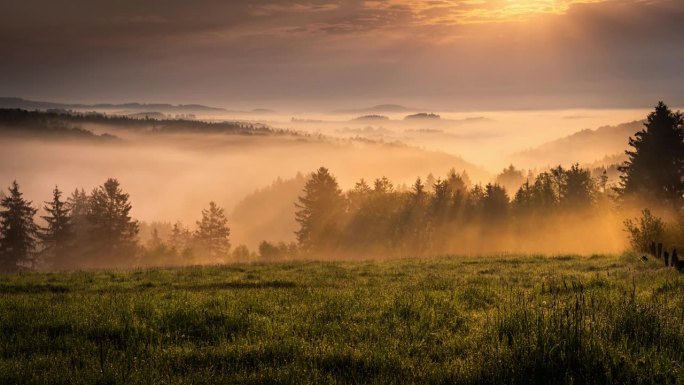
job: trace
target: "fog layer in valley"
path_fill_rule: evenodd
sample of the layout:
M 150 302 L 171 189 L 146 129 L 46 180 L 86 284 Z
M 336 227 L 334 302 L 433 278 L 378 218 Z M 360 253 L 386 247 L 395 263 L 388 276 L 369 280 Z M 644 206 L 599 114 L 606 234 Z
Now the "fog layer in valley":
M 119 138 L 111 141 L 75 140 L 59 138 L 5 136 L 0 143 L 0 182 L 6 187 L 16 178 L 27 198 L 37 207 L 50 198 L 50 192 L 56 184 L 67 193 L 82 187 L 88 192 L 111 176 L 117 178 L 133 203 L 132 216 L 142 221 L 171 224 L 180 221 L 192 227 L 209 201 L 215 201 L 228 212 L 232 245 L 245 244 L 254 251 L 262 240 L 292 243 L 297 224 L 294 218 L 295 204 L 309 173 L 321 166 L 329 167 L 343 190 L 349 190 L 362 178 L 369 182 L 386 176 L 398 191 L 406 191 L 416 178 L 443 178 L 450 169 L 466 173 L 472 185 L 493 182 L 503 167 L 513 163 L 529 178 L 546 168 L 562 164 L 567 167 L 574 163 L 608 166 L 627 145 L 627 132 L 641 125 L 634 122 L 626 128 L 604 127 L 599 135 L 587 130 L 579 139 L 561 139 L 579 131 L 643 119 L 646 110 L 612 110 L 437 112 L 438 117 L 407 109 L 399 112 L 367 111 L 345 111 L 326 114 L 259 112 L 223 116 L 214 114 L 196 117 L 214 121 L 230 118 L 296 132 L 282 135 L 230 135 L 211 133 L 154 133 L 154 120 L 146 130 L 108 124 L 84 124 L 79 127 L 100 134 L 110 134 Z M 540 218 L 524 225 L 539 230 L 524 236 L 512 232 L 484 233 L 476 226 L 462 226 L 453 246 L 438 251 L 466 253 L 507 252 L 564 252 L 583 253 L 620 251 L 626 246 L 621 224 L 623 215 L 607 212 L 601 216 Z M 140 235 L 143 243 L 150 237 L 149 228 L 143 228 Z M 516 191 L 507 191 L 512 200 Z

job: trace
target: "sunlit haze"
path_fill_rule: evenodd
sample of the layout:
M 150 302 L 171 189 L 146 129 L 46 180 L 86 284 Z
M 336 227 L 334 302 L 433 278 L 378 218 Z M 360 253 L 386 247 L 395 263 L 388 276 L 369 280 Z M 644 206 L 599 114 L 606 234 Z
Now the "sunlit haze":
M 262 239 L 289 242 L 295 239 L 294 205 L 306 177 L 323 165 L 331 171 L 343 192 L 353 189 L 358 181 L 387 177 L 397 188 L 407 192 L 417 178 L 444 178 L 452 170 L 466 174 L 473 186 L 496 183 L 503 168 L 513 165 L 529 181 L 553 167 L 579 165 L 597 173 L 604 169 L 608 178 L 604 193 L 619 183 L 618 165 L 625 161 L 629 135 L 634 135 L 657 102 L 662 100 L 675 110 L 684 106 L 684 48 L 684 4 L 679 0 L 453 0 L 297 1 L 263 0 L 243 2 L 213 0 L 148 2 L 126 0 L 113 2 L 29 0 L 4 4 L 0 13 L 0 107 L 74 114 L 96 112 L 111 117 L 128 117 L 140 123 L 71 118 L 67 123 L 41 121 L 50 129 L 61 124 L 116 138 L 109 142 L 41 135 L 7 135 L 0 143 L 0 182 L 6 185 L 17 179 L 27 197 L 39 205 L 56 184 L 68 193 L 79 187 L 89 192 L 110 177 L 117 178 L 133 202 L 131 216 L 140 221 L 195 224 L 208 201 L 215 201 L 228 212 L 234 243 L 255 247 Z M 193 122 L 222 122 L 274 131 L 270 134 L 228 135 L 190 127 Z M 245 214 L 270 187 L 276 200 L 260 206 L 273 223 Z M 612 229 L 609 250 L 618 250 L 626 244 L 619 219 Z M 171 131 L 158 131 L 167 121 L 188 120 Z M 271 185 L 278 180 L 290 183 L 287 195 Z M 506 194 L 513 201 L 518 185 L 511 185 Z

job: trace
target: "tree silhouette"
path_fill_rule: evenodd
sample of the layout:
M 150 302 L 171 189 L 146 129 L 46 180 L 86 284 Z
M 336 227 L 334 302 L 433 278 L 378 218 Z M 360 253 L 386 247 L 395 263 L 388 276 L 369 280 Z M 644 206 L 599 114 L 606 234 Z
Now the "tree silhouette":
M 33 218 L 37 211 L 31 205 L 32 202 L 25 200 L 22 193 L 20 192 L 18 183 L 15 180 L 9 188 L 9 195 L 4 197 L 0 202 L 0 271 L 10 272 L 18 270 L 18 266 L 33 262 L 36 245 L 36 240 L 38 233 L 38 227 L 34 222 Z
M 554 178 L 553 174 L 549 172 L 543 172 L 537 176 L 534 183 L 532 193 L 533 206 L 536 211 L 540 211 L 548 213 L 558 205 L 559 201 L 557 189 L 557 178 Z
M 223 258 L 227 257 L 231 246 L 229 240 L 230 230 L 227 224 L 227 220 L 225 216 L 224 209 L 218 206 L 212 201 L 207 209 L 202 210 L 202 219 L 196 223 L 198 227 L 195 236 L 197 242 L 200 250 L 215 259 Z
M 574 164 L 570 169 L 564 171 L 564 183 L 561 188 L 561 196 L 565 207 L 572 209 L 588 208 L 595 200 L 596 194 L 598 193 L 596 182 L 592 179 L 590 170 L 580 168 L 578 164 Z
M 332 247 L 332 241 L 338 236 L 340 217 L 342 213 L 343 203 L 342 195 L 336 180 L 324 166 L 311 175 L 304 188 L 303 193 L 295 204 L 297 210 L 295 215 L 300 228 L 296 233 L 297 239 L 302 250 L 307 252 L 322 248 Z
M 680 112 L 672 112 L 663 102 L 659 102 L 654 111 L 649 114 L 644 129 L 636 133 L 634 138 L 629 138 L 629 145 L 634 149 L 626 152 L 628 159 L 619 169 L 622 173 L 620 186 L 617 190 L 623 200 L 642 199 L 650 203 L 663 203 L 671 207 L 681 208 L 684 200 L 684 118 Z
M 426 246 L 428 233 L 427 228 L 428 224 L 427 217 L 427 207 L 429 195 L 426 191 L 421 179 L 417 178 L 403 203 L 397 226 L 399 239 L 398 244 L 408 252 L 421 252 Z
M 47 226 L 41 229 L 40 236 L 44 248 L 41 254 L 52 262 L 54 266 L 63 265 L 69 257 L 70 250 L 73 245 L 74 234 L 72 231 L 70 210 L 68 203 L 61 200 L 62 193 L 56 185 L 53 191 L 53 200 L 45 203 L 44 209 L 48 215 L 40 217 L 46 221 Z
M 179 254 L 181 254 L 189 248 L 192 237 L 191 231 L 180 222 L 173 223 L 173 226 L 169 238 L 168 242 L 171 248 L 171 250 Z
M 508 167 L 503 169 L 503 170 L 496 178 L 495 182 L 500 186 L 504 187 L 508 191 L 513 192 L 518 190 L 522 185 L 525 181 L 525 177 L 522 172 L 523 171 L 516 169 L 512 164 Z
M 487 184 L 485 187 L 485 194 L 482 203 L 482 213 L 485 221 L 489 224 L 497 224 L 507 220 L 509 209 L 509 198 L 504 188 L 496 184 Z
M 90 199 L 90 206 L 87 216 L 89 224 L 89 230 L 90 240 L 94 248 L 93 252 L 106 257 L 114 257 L 121 263 L 133 257 L 137 247 L 136 237 L 139 229 L 137 221 L 133 220 L 130 215 L 131 206 L 128 194 L 123 192 L 117 179 L 110 178 L 101 186 L 93 190 Z

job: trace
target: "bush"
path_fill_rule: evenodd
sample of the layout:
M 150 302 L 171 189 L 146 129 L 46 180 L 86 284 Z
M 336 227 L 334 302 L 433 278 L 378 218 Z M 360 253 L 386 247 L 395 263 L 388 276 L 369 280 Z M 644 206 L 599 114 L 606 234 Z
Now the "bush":
M 649 209 L 643 209 L 641 218 L 629 219 L 624 222 L 626 230 L 629 234 L 630 242 L 634 250 L 641 252 L 648 252 L 652 242 L 662 242 L 666 234 L 664 222 L 660 218 L 653 215 Z

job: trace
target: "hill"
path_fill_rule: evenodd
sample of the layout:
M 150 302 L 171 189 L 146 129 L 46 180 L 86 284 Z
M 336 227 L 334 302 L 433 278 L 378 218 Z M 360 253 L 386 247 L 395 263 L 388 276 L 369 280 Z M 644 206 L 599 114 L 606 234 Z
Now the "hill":
M 163 114 L 146 112 L 129 116 L 109 115 L 98 113 L 79 113 L 60 110 L 38 111 L 31 111 L 16 109 L 0 109 L 0 126 L 5 127 L 5 131 L 32 133 L 45 133 L 50 132 L 56 136 L 63 135 L 72 135 L 77 131 L 83 134 L 91 132 L 90 127 L 95 126 L 113 131 L 122 130 L 127 130 L 157 134 L 182 133 L 216 133 L 242 135 L 259 135 L 280 134 L 297 135 L 293 132 L 272 129 L 266 125 L 236 121 L 210 122 L 195 120 L 163 118 Z
M 440 115 L 439 115 L 432 113 L 419 113 L 415 114 L 409 115 L 404 118 L 404 120 L 437 120 L 441 119 Z
M 12 124 L 14 132 L 31 132 L 32 125 L 61 126 L 88 131 L 87 135 L 110 133 L 122 139 L 114 146 L 93 146 L 73 142 L 68 135 L 53 135 L 48 143 L 11 136 L 5 131 L 0 132 L 0 151 L 4 159 L 41 159 L 34 162 L 0 162 L 0 175 L 20 181 L 35 181 L 25 187 L 25 195 L 40 202 L 58 182 L 67 192 L 82 187 L 88 190 L 102 183 L 102 179 L 111 176 L 119 179 L 135 201 L 136 218 L 145 221 L 158 221 L 194 223 L 207 202 L 215 201 L 229 212 L 247 195 L 281 177 L 291 177 L 299 172 L 306 174 L 322 166 L 328 167 L 338 179 L 343 188 L 351 188 L 360 177 L 369 180 L 385 176 L 397 184 L 410 184 L 419 176 L 424 178 L 430 173 L 443 176 L 452 168 L 466 172 L 474 181 L 488 181 L 491 176 L 484 170 L 456 156 L 442 152 L 430 151 L 396 142 L 389 143 L 362 139 L 337 139 L 320 135 L 311 135 L 273 129 L 267 126 L 241 122 L 211 122 L 176 120 L 137 119 L 99 114 L 70 114 L 58 112 L 23 112 L 19 114 L 30 123 Z M 269 234 L 273 236 L 287 233 L 292 227 L 282 227 L 275 222 L 264 221 L 263 225 L 272 223 Z M 238 239 L 239 231 L 233 239 L 236 245 L 258 237 L 246 234 L 244 239 Z M 282 207 L 291 208 L 294 201 L 289 199 Z M 289 214 L 280 218 L 291 219 Z M 260 239 L 269 238 L 261 234 Z
M 295 219 L 295 203 L 302 192 L 307 180 L 301 173 L 294 178 L 284 180 L 279 178 L 270 185 L 250 193 L 237 204 L 229 217 L 231 223 L 233 236 L 251 249 L 256 249 L 259 243 L 264 240 L 274 242 L 290 242 L 295 240 L 295 231 L 298 225 Z
M 524 167 L 561 164 L 566 165 L 578 162 L 582 164 L 595 162 L 609 156 L 624 152 L 628 147 L 628 138 L 643 128 L 643 121 L 634 121 L 614 126 L 605 126 L 595 129 L 586 129 L 573 134 L 544 144 L 540 146 L 512 155 L 512 163 Z
M 367 114 L 398 113 L 405 112 L 416 111 L 416 109 L 394 104 L 383 104 L 365 108 L 351 109 L 345 109 L 333 111 L 332 114 L 358 114 L 360 115 Z
M 14 97 L 0 97 L 0 108 L 11 109 L 42 110 L 56 109 L 69 110 L 123 110 L 133 112 L 141 112 L 152 111 L 168 113 L 216 112 L 227 112 L 222 108 L 210 107 L 197 104 L 181 104 L 177 105 L 169 104 L 148 104 L 142 103 L 104 104 L 88 104 L 62 103 L 39 101 L 35 101 Z
M 374 122 L 383 121 L 387 121 L 390 119 L 386 116 L 380 115 L 365 115 L 353 119 L 350 121 L 365 122 Z
M 62 114 L 52 113 L 29 112 L 24 110 L 10 109 L 0 109 L 0 137 L 5 136 L 31 138 L 58 139 L 69 139 L 96 140 L 100 141 L 105 140 L 109 141 L 118 139 L 116 136 L 106 133 L 98 135 L 87 129 L 82 128 L 69 119 L 64 119 Z

